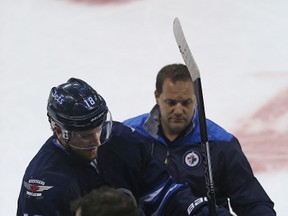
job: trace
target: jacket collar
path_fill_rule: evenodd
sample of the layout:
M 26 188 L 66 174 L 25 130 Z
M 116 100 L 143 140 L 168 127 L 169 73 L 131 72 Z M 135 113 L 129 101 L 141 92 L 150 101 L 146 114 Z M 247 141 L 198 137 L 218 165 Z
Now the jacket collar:
M 159 136 L 160 120 L 160 109 L 158 104 L 156 104 L 152 109 L 149 114 L 148 117 L 144 123 L 143 127 L 145 131 L 149 134 L 154 138 L 157 139 Z M 195 124 L 197 124 L 197 120 L 196 116 L 198 116 L 197 114 L 197 110 L 196 110 L 193 117 L 191 122 L 188 126 L 185 131 L 184 136 L 186 136 L 192 132 L 195 127 Z

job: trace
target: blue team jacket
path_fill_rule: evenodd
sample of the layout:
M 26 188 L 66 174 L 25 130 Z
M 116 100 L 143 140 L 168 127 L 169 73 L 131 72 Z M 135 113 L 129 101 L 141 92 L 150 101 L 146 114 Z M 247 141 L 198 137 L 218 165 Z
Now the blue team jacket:
M 70 210 L 70 203 L 94 189 L 106 185 L 117 188 L 124 188 L 131 191 L 142 208 L 146 215 L 188 215 L 192 210 L 195 211 L 207 202 L 207 200 L 196 197 L 191 193 L 189 188 L 181 184 L 177 184 L 171 180 L 171 178 L 161 164 L 152 158 L 147 144 L 147 140 L 129 127 L 117 122 L 113 122 L 113 129 L 112 136 L 108 142 L 98 148 L 98 153 L 97 160 L 87 163 L 69 153 L 56 143 L 54 136 L 50 137 L 31 161 L 26 170 L 23 179 L 20 194 L 18 200 L 17 216 L 31 216 L 35 215 L 56 216 L 66 216 L 75 215 Z M 196 203 L 202 200 L 198 206 L 193 205 L 196 199 Z
M 273 208 L 274 205 L 254 175 L 247 159 L 243 152 L 239 143 L 235 137 L 213 122 L 207 119 L 206 120 L 211 159 L 213 177 L 217 203 L 222 206 L 228 207 L 228 197 L 234 212 L 239 216 L 275 216 L 276 214 Z M 134 128 L 146 137 L 150 138 L 150 144 L 152 148 L 151 154 L 155 156 L 166 168 L 176 182 L 189 184 L 195 196 L 204 196 L 207 190 L 205 184 L 204 170 L 202 165 L 203 159 L 200 141 L 200 131 L 197 111 L 191 124 L 181 136 L 177 137 L 172 143 L 159 134 L 159 108 L 157 104 L 150 112 L 124 121 L 125 124 Z

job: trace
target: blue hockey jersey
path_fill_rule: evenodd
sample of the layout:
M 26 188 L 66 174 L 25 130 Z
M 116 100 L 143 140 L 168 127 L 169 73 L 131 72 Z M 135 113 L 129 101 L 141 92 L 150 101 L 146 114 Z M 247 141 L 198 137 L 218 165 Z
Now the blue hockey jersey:
M 228 208 L 228 198 L 234 212 L 239 216 L 253 216 L 257 215 L 266 216 L 275 216 L 276 214 L 273 208 L 274 205 L 258 181 L 255 177 L 248 161 L 242 150 L 238 141 L 235 137 L 213 122 L 207 119 L 206 123 L 207 127 L 210 150 L 212 169 L 217 204 Z M 204 173 L 200 136 L 200 132 L 197 111 L 189 127 L 181 135 L 171 142 L 161 134 L 160 125 L 160 112 L 157 104 L 148 115 L 148 113 L 123 121 L 125 124 L 134 128 L 146 137 L 150 138 L 151 154 L 163 164 L 176 182 L 189 184 L 195 196 L 204 196 L 207 192 Z
M 28 166 L 24 175 L 18 202 L 17 216 L 49 215 L 58 216 L 69 216 L 74 214 L 70 209 L 70 203 L 94 189 L 105 185 L 117 188 L 124 188 L 131 191 L 142 208 L 146 215 L 188 215 L 199 208 L 207 202 L 206 198 L 195 197 L 186 186 L 173 182 L 167 172 L 160 163 L 152 159 L 146 140 L 136 132 L 118 122 L 113 122 L 113 127 L 112 136 L 108 142 L 98 148 L 98 153 L 97 160 L 90 163 L 84 161 L 66 151 L 61 145 L 57 144 L 55 136 L 50 137 L 35 156 Z

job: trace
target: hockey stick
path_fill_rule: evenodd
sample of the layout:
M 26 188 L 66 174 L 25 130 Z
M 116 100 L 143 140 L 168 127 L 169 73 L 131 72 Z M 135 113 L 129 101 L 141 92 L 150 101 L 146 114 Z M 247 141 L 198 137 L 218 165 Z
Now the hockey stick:
M 201 144 L 202 149 L 203 153 L 203 163 L 205 175 L 205 181 L 207 189 L 207 195 L 209 207 L 209 216 L 216 216 L 216 204 L 214 184 L 211 165 L 210 151 L 209 146 L 207 131 L 205 112 L 201 81 L 200 74 L 198 67 L 193 57 L 187 42 L 184 35 L 179 19 L 175 17 L 173 24 L 173 30 L 176 41 L 183 59 L 189 71 L 193 81 L 195 88 L 196 92 L 197 104 L 200 128 Z

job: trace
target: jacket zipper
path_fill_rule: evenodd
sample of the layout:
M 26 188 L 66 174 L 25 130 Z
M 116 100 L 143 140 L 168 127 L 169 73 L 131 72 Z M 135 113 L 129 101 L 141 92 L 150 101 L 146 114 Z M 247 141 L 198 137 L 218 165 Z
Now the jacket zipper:
M 166 155 L 164 162 L 165 165 L 169 164 L 168 163 L 168 158 L 170 154 L 169 150 L 167 150 Z

